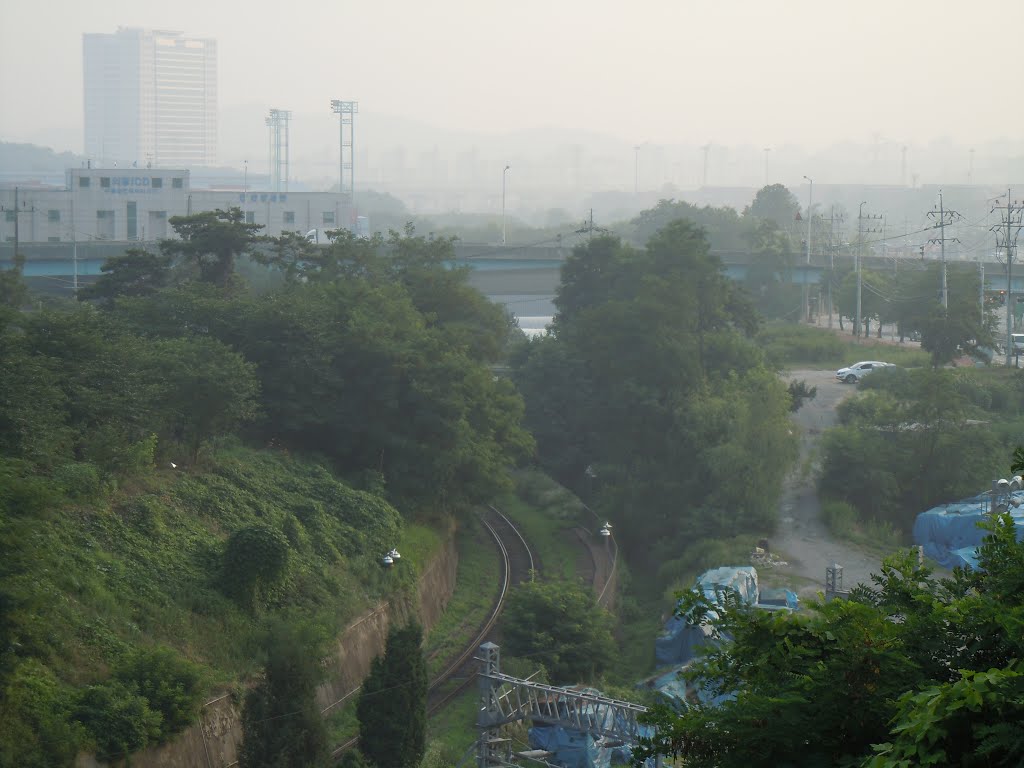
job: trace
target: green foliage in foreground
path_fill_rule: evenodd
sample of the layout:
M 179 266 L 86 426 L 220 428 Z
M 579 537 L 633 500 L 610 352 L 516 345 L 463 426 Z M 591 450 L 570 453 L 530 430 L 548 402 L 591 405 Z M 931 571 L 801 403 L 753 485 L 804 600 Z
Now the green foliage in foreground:
M 510 592 L 501 620 L 504 652 L 512 656 L 530 659 L 532 663 L 543 664 L 553 684 L 574 684 L 591 681 L 613 661 L 616 646 L 611 633 L 613 622 L 612 615 L 597 605 L 589 587 L 573 583 L 532 581 L 517 586 Z
M 654 710 L 648 720 L 658 726 L 658 734 L 633 755 L 638 761 L 655 754 L 684 758 L 685 765 L 724 768 L 859 766 L 866 768 L 909 768 L 913 766 L 1020 766 L 1024 760 L 1024 744 L 1019 725 L 1024 717 L 1024 633 L 1024 542 L 1017 541 L 1013 518 L 1005 514 L 992 519 L 976 571 L 956 570 L 951 578 L 937 579 L 909 552 L 886 560 L 872 588 L 858 588 L 850 600 L 812 604 L 800 613 L 767 613 L 733 602 L 715 618 L 703 595 L 685 594 L 679 611 L 691 621 L 709 623 L 719 641 L 684 674 L 689 682 L 711 692 L 736 694 L 717 706 L 696 704 L 679 716 L 663 708 Z

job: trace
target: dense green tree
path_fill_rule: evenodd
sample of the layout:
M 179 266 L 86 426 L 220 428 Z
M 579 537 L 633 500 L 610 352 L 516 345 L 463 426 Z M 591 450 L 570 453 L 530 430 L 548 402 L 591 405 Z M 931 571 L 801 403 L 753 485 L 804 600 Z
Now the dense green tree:
M 593 594 L 588 587 L 571 583 L 532 581 L 523 583 L 511 591 L 502 615 L 503 648 L 509 655 L 528 657 L 534 662 L 543 664 L 552 682 L 558 684 L 590 683 L 614 660 L 615 643 L 611 633 L 613 622 L 612 615 L 596 604 Z
M 763 220 L 773 222 L 780 231 L 786 232 L 791 228 L 801 208 L 797 199 L 789 189 L 781 184 L 772 184 L 759 189 L 750 205 L 743 211 L 744 215 Z
M 425 751 L 426 725 L 426 704 L 428 685 L 426 663 L 421 649 L 422 631 L 418 625 L 410 624 L 405 627 L 392 629 L 389 633 L 385 653 L 374 660 L 369 676 L 364 680 L 357 705 L 357 716 L 360 725 L 359 738 L 359 749 L 376 768 L 418 768 Z
M 788 419 L 789 397 L 776 377 L 763 366 L 759 351 L 745 339 L 757 326 L 756 316 L 741 288 L 727 278 L 698 226 L 679 220 L 663 228 L 642 251 L 623 245 L 613 238 L 597 238 L 577 248 L 565 263 L 552 336 L 529 342 L 513 355 L 514 378 L 527 400 L 527 423 L 536 433 L 544 465 L 565 485 L 582 490 L 588 465 L 597 473 L 604 508 L 626 525 L 623 536 L 627 546 L 657 546 L 666 560 L 678 557 L 680 548 L 700 537 L 769 522 L 774 495 L 795 450 Z M 757 473 L 759 481 L 734 482 L 737 471 Z
M 743 283 L 755 308 L 763 317 L 794 321 L 802 315 L 802 287 L 793 282 L 792 275 L 798 258 L 791 237 L 771 219 L 761 219 L 746 233 L 752 250 Z
M 242 721 L 244 738 L 239 755 L 240 768 L 314 768 L 327 764 L 328 748 L 326 725 L 316 703 L 316 688 L 324 673 L 320 662 L 320 644 L 308 628 L 281 625 L 273 627 L 267 637 L 265 647 L 266 658 L 263 677 L 245 698 Z
M 903 530 L 909 530 L 917 513 L 949 499 L 964 498 L 989 482 L 1000 461 L 1000 435 L 969 418 L 983 414 L 971 407 L 969 382 L 953 370 L 881 370 L 861 385 L 865 392 L 844 402 L 839 409 L 841 426 L 826 433 L 823 439 L 823 465 L 819 485 L 823 495 L 853 504 L 865 519 L 884 520 Z
M 90 285 L 86 285 L 77 294 L 79 300 L 98 300 L 110 307 L 118 297 L 144 297 L 151 296 L 169 284 L 171 277 L 171 256 L 163 253 L 152 253 L 144 249 L 133 248 L 120 255 L 114 256 L 106 260 L 101 267 L 102 276 Z
M 23 278 L 23 258 L 18 262 L 16 253 L 15 266 L 10 269 L 0 270 L 0 311 L 7 309 L 19 309 L 27 303 L 29 298 L 29 290 Z
M 674 221 L 686 221 L 704 230 L 711 249 L 716 251 L 735 252 L 746 252 L 748 248 L 747 228 L 751 225 L 744 220 L 735 209 L 725 207 L 699 206 L 682 201 L 670 200 L 660 200 L 654 208 L 643 211 L 629 223 L 632 234 L 630 240 L 634 245 L 643 246 L 658 232 Z
M 150 364 L 163 375 L 164 383 L 161 414 L 168 433 L 187 447 L 193 461 L 197 460 L 203 443 L 209 439 L 231 433 L 240 425 L 255 418 L 259 385 L 254 373 L 254 366 L 237 353 L 215 339 L 195 337 L 156 341 L 149 348 Z
M 226 210 L 206 211 L 186 216 L 170 217 L 169 222 L 177 235 L 178 239 L 165 239 L 160 242 L 160 251 L 163 256 L 181 260 L 195 269 L 199 280 L 213 284 L 223 289 L 229 287 L 233 280 L 236 260 L 244 254 L 250 253 L 259 240 L 257 234 L 263 225 L 246 224 L 243 211 L 237 207 Z

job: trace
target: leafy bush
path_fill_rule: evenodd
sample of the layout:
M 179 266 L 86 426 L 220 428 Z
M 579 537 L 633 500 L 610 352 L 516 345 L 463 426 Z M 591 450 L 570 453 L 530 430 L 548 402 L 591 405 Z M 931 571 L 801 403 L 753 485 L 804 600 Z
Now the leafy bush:
M 228 540 L 224 554 L 223 569 L 225 592 L 245 607 L 254 607 L 262 595 L 282 581 L 287 571 L 289 552 L 288 541 L 281 532 L 265 525 L 253 525 L 235 532 Z
M 842 340 L 833 333 L 801 325 L 785 324 L 765 325 L 758 335 L 757 341 L 764 351 L 766 359 L 772 364 L 778 366 L 798 362 L 804 363 L 832 361 L 843 356 L 845 346 Z
M 55 765 L 67 765 L 72 762 L 84 734 L 66 719 L 72 708 L 72 695 L 69 687 L 60 683 L 50 669 L 37 660 L 29 659 L 19 663 L 0 693 L 0 766 L 14 768 L 48 768 Z
M 97 746 L 97 757 L 103 760 L 119 759 L 144 747 L 152 741 L 159 738 L 161 731 L 161 714 L 150 709 L 147 700 L 121 681 L 110 680 L 103 683 L 87 687 L 77 704 L 74 716 L 88 731 Z
M 839 536 L 846 537 L 852 536 L 856 529 L 858 521 L 858 512 L 851 504 L 841 501 L 825 501 L 822 506 L 822 518 L 831 532 Z
M 54 471 L 53 476 L 54 483 L 70 498 L 85 501 L 93 499 L 100 495 L 102 488 L 102 483 L 99 473 L 94 465 L 83 462 L 75 462 L 61 465 Z
M 611 633 L 612 617 L 606 610 L 596 605 L 593 593 L 584 586 L 560 582 L 550 583 L 536 581 L 521 584 L 511 592 L 502 616 L 502 630 L 506 652 L 514 656 L 529 656 L 546 667 L 554 683 L 571 684 L 590 681 L 613 660 L 615 645 Z
M 184 659 L 173 649 L 165 647 L 136 650 L 121 668 L 117 670 L 116 677 L 146 700 L 150 709 L 161 716 L 159 731 L 155 738 L 161 742 L 184 729 L 195 721 L 203 691 L 201 669 Z

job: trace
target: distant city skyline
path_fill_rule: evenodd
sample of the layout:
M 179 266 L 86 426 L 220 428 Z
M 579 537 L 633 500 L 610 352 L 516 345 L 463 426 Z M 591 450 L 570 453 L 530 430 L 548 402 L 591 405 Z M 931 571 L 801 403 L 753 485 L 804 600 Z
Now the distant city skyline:
M 923 0 L 823 4 L 810 0 L 775 3 L 746 0 L 715 4 L 658 0 L 640 0 L 627 8 L 619 3 L 569 0 L 553 3 L 530 0 L 500 7 L 474 0 L 439 0 L 430 4 L 251 0 L 243 5 L 180 0 L 172 4 L 150 0 L 51 0 L 41 3 L 8 3 L 0 33 L 1 137 L 82 151 L 81 35 L 126 26 L 178 30 L 219 41 L 222 108 L 257 103 L 310 113 L 327 110 L 331 98 L 360 99 L 362 111 L 424 121 L 444 128 L 494 136 L 550 126 L 558 131 L 593 132 L 635 144 L 799 145 L 813 151 L 845 140 L 868 141 L 877 133 L 899 143 L 922 145 L 943 137 L 967 146 L 1016 135 L 1024 110 L 1020 99 L 1005 96 L 1007 85 L 997 51 L 1014 51 L 1024 22 L 1024 3 L 999 0 L 950 12 Z

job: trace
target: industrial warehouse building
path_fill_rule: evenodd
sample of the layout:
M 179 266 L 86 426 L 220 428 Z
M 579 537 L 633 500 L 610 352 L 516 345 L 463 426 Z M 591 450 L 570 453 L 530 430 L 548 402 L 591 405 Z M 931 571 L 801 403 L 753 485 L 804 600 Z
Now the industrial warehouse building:
M 189 170 L 124 168 L 84 168 L 67 170 L 65 188 L 36 187 L 0 189 L 0 242 L 14 242 L 17 223 L 19 242 L 26 243 L 89 241 L 150 242 L 174 236 L 168 221 L 171 217 L 235 207 L 242 209 L 247 222 L 264 226 L 261 234 L 277 236 L 287 231 L 305 233 L 311 230 L 356 229 L 356 217 L 348 194 L 324 192 L 271 192 L 240 189 L 191 189 Z

